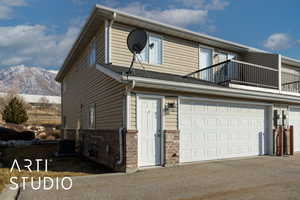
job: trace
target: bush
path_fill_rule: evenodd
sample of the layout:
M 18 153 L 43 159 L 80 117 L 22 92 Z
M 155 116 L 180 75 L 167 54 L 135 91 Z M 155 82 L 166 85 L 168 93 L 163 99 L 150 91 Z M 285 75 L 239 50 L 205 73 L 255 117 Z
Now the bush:
M 34 132 L 30 131 L 27 131 L 19 132 L 12 129 L 9 129 L 0 127 L 0 140 L 6 141 L 13 140 L 24 140 L 29 141 L 35 139 L 35 135 Z
M 5 122 L 10 123 L 20 124 L 25 122 L 29 119 L 28 118 L 27 112 L 25 106 L 22 100 L 18 99 L 17 97 L 13 97 L 5 107 L 2 113 L 2 117 Z

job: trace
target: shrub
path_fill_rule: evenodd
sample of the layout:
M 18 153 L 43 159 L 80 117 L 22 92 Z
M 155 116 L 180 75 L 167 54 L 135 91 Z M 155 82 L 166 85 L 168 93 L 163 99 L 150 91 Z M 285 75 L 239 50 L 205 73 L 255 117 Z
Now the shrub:
M 8 129 L 6 128 L 0 127 L 0 140 L 6 141 L 13 140 L 27 140 L 27 141 L 35 139 L 35 135 L 34 132 L 30 131 L 25 131 L 21 132 L 21 133 L 12 129 Z
M 26 109 L 24 104 L 22 100 L 18 99 L 17 97 L 13 97 L 5 107 L 2 113 L 2 118 L 5 122 L 10 123 L 20 124 L 26 122 L 28 119 L 28 117 Z

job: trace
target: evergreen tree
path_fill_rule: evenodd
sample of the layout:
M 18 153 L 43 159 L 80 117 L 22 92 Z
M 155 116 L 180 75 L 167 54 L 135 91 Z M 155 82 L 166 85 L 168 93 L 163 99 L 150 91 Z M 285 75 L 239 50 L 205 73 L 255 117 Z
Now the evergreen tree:
M 24 104 L 22 100 L 18 99 L 17 97 L 13 97 L 5 107 L 2 113 L 2 118 L 5 122 L 10 123 L 21 124 L 27 121 L 28 119 L 28 117 L 26 109 Z

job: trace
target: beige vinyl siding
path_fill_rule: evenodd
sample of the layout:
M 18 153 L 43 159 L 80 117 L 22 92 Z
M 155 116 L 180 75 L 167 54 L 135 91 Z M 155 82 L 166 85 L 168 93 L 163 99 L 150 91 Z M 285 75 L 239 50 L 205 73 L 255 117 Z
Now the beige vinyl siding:
M 165 105 L 167 105 L 169 103 L 175 103 L 176 107 L 175 105 L 176 108 L 171 111 L 165 113 L 165 130 L 177 130 L 178 128 L 178 116 L 177 118 L 178 112 L 178 98 L 176 97 L 165 97 Z
M 95 68 L 86 67 L 81 70 L 77 71 L 74 70 L 68 74 L 70 76 L 67 82 L 67 87 L 66 91 L 63 95 L 63 116 L 66 116 L 67 126 L 66 128 L 71 129 L 78 128 L 78 124 L 81 124 L 81 128 L 87 129 L 88 121 L 88 116 L 89 106 L 95 104 L 95 129 L 114 129 L 122 127 L 123 119 L 123 100 L 125 89 L 123 85 L 102 73 Z
M 66 91 L 62 95 L 62 115 L 66 117 L 66 121 L 67 129 L 75 129 L 80 127 L 86 130 L 88 123 L 88 117 L 89 107 L 95 103 L 95 129 L 114 129 L 122 127 L 123 123 L 123 101 L 125 89 L 124 85 L 105 75 L 103 73 L 96 69 L 94 65 L 90 66 L 88 63 L 89 46 L 86 46 L 83 50 L 81 55 L 64 78 L 62 82 L 66 84 Z M 104 27 L 100 27 L 100 30 L 96 33 L 97 49 L 97 63 L 104 63 L 104 36 L 102 32 L 104 32 Z
M 164 125 L 165 125 L 164 129 L 167 130 L 177 130 L 177 107 L 178 109 L 177 102 L 178 97 L 165 97 L 165 104 L 170 103 L 175 103 L 176 105 L 176 106 L 175 110 L 171 111 L 167 113 L 166 111 L 164 114 Z M 136 98 L 136 94 L 133 94 L 132 92 L 130 99 L 130 129 L 135 130 L 137 129 L 137 125 L 136 104 L 137 106 Z
M 290 65 L 282 64 L 282 72 L 291 73 L 296 75 L 300 75 L 300 69 L 299 67 L 295 67 Z
M 147 70 L 155 71 L 174 74 L 183 75 L 198 70 L 198 45 L 197 43 L 168 36 L 162 34 L 162 44 L 163 54 L 162 65 L 155 65 L 143 64 Z M 129 67 L 132 59 L 132 55 L 127 48 L 127 37 L 132 28 L 124 25 L 117 24 L 113 24 L 111 31 L 111 60 L 112 64 L 127 67 Z M 135 63 L 135 68 L 142 68 L 139 63 Z
M 136 99 L 136 95 L 132 93 L 130 95 L 130 115 L 129 113 L 130 119 L 129 118 L 130 124 L 129 122 L 130 126 L 129 129 L 134 130 L 138 129 L 137 128 L 136 110 L 136 104 L 137 106 Z

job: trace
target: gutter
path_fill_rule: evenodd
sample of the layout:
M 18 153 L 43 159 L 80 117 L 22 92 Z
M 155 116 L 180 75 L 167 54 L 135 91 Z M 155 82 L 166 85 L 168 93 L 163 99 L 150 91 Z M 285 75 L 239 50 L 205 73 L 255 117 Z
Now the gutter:
M 253 91 L 242 89 L 237 89 L 222 87 L 210 86 L 199 84 L 186 83 L 182 83 L 171 81 L 160 80 L 148 78 L 136 77 L 131 76 L 127 77 L 128 76 L 122 76 L 123 82 L 127 84 L 134 80 L 135 84 L 135 87 L 140 86 L 138 87 L 152 88 L 168 90 L 185 92 L 189 92 L 201 94 L 217 95 L 221 96 L 241 98 L 245 98 L 261 100 L 278 101 L 290 103 L 294 103 L 299 104 L 300 102 L 300 98 L 290 95 L 282 94 L 278 91 L 277 93 L 267 92 Z

